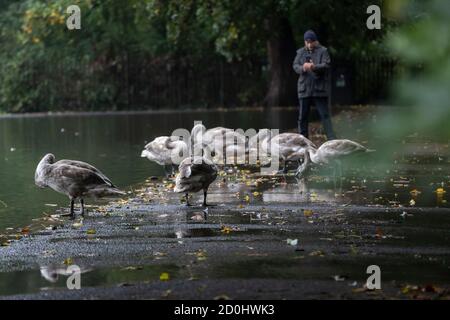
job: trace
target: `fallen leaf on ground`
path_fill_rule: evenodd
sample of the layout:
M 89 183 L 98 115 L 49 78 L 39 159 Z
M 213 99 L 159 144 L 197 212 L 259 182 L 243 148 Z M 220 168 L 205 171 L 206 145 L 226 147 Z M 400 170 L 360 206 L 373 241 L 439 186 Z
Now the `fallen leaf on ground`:
M 196 221 L 203 221 L 204 219 L 203 214 L 197 213 L 193 215 L 190 219 Z
M 144 268 L 141 266 L 129 266 L 124 268 L 123 268 L 120 270 L 129 271 L 141 270 Z
M 30 232 L 30 228 L 28 227 L 24 227 L 23 229 L 22 227 L 21 233 L 26 234 Z
M 304 210 L 304 215 L 305 217 L 309 217 L 313 215 L 313 211 L 311 210 Z
M 169 290 L 165 290 L 161 295 L 161 297 L 166 298 L 171 294 L 172 290 L 168 289 Z
M 223 226 L 221 230 L 222 233 L 229 234 L 233 229 L 227 226 Z
M 380 239 L 383 237 L 383 232 L 381 228 L 379 227 L 377 227 L 376 230 L 376 236 L 379 240 Z
M 196 256 L 198 261 L 201 261 L 206 260 L 206 251 L 200 249 L 200 250 L 195 253 Z
M 165 272 L 163 272 L 162 274 L 161 272 L 160 279 L 162 281 L 168 281 L 170 278 L 169 273 Z
M 315 251 L 314 251 L 309 254 L 309 256 L 318 256 L 323 257 L 325 255 L 323 251 L 319 250 Z
M 81 222 L 76 222 L 78 223 L 74 223 L 73 222 L 72 227 L 77 228 L 79 228 L 83 226 L 83 223 Z
M 298 243 L 298 239 L 288 239 L 286 240 L 288 245 L 296 246 Z

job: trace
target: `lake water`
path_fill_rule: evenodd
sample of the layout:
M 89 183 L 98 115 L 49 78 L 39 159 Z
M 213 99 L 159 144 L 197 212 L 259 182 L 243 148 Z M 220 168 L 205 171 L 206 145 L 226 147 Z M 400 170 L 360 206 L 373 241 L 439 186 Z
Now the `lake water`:
M 0 118 L 0 233 L 7 227 L 24 227 L 45 213 L 54 213 L 58 207 L 67 207 L 69 201 L 66 196 L 57 193 L 50 189 L 40 189 L 34 185 L 34 174 L 37 163 L 47 153 L 53 153 L 57 159 L 75 159 L 85 161 L 99 168 L 120 188 L 127 191 L 132 190 L 132 186 L 142 182 L 149 176 L 164 176 L 164 169 L 139 155 L 147 142 L 161 135 L 168 135 L 177 128 L 191 129 L 195 121 L 200 120 L 207 127 L 224 126 L 236 129 L 253 129 L 270 128 L 283 130 L 296 128 L 297 112 L 295 108 L 267 110 L 258 109 L 250 110 L 201 111 L 92 114 L 16 116 Z M 435 206 L 448 207 L 450 162 L 448 141 L 438 143 L 413 136 L 401 141 L 392 141 L 394 148 L 389 150 L 385 141 L 367 133 L 368 122 L 374 120 L 370 114 L 362 113 L 358 115 L 344 111 L 332 118 L 339 137 L 355 140 L 377 150 L 370 158 L 347 168 L 353 170 L 347 178 L 341 191 L 350 194 L 356 190 L 364 189 L 375 198 L 376 202 L 361 199 L 360 203 L 389 205 L 397 203 L 408 206 L 411 199 L 419 206 Z M 309 184 L 327 193 L 333 186 L 323 180 L 319 182 L 312 180 Z M 313 128 L 312 140 L 317 134 L 317 130 Z M 437 194 L 439 187 L 444 193 Z M 414 195 L 414 190 L 418 191 L 419 196 Z
M 49 189 L 38 189 L 34 183 L 34 171 L 39 160 L 47 153 L 53 153 L 57 159 L 76 159 L 90 163 L 102 170 L 117 186 L 128 191 L 132 185 L 142 182 L 151 175 L 164 175 L 163 168 L 139 156 L 143 146 L 157 136 L 170 134 L 174 129 L 181 128 L 191 129 L 195 120 L 201 120 L 207 127 L 224 126 L 235 128 L 295 128 L 297 112 L 294 108 L 287 110 L 275 110 L 270 112 L 233 110 L 227 112 L 207 111 L 181 112 L 97 114 L 24 116 L 0 118 L 0 234 L 6 227 L 22 227 L 30 223 L 32 219 L 42 216 L 43 212 L 53 213 L 56 208 L 49 205 L 68 206 L 68 198 Z

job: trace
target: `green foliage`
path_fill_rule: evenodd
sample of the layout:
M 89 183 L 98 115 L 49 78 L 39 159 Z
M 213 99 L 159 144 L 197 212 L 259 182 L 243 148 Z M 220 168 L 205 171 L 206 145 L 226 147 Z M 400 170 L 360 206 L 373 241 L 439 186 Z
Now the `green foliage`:
M 444 0 L 418 1 L 408 1 L 402 0 L 397 7 L 392 9 L 391 14 L 401 18 L 407 17 L 414 19 L 414 23 L 403 26 L 398 32 L 391 33 L 387 41 L 387 47 L 391 48 L 393 53 L 402 59 L 405 70 L 393 88 L 394 98 L 393 102 L 404 107 L 398 112 L 385 115 L 380 132 L 397 139 L 411 133 L 437 137 L 447 142 L 450 131 L 449 123 L 450 119 L 450 109 L 449 105 L 450 97 L 449 85 L 450 81 L 450 41 L 447 35 L 450 16 L 450 3 Z
M 129 0 L 125 1 L 105 0 L 32 0 L 16 1 L 8 0 L 0 2 L 0 110 L 11 112 L 85 109 L 114 109 L 128 106 L 127 94 L 123 87 L 123 81 L 129 81 L 124 71 L 131 67 L 150 73 L 152 64 L 175 59 L 174 65 L 182 63 L 200 67 L 212 58 L 223 57 L 229 61 L 264 61 L 267 56 L 267 41 L 275 31 L 277 18 L 287 18 L 292 27 L 298 47 L 302 44 L 303 31 L 311 27 L 319 33 L 321 41 L 334 53 L 346 56 L 357 55 L 382 54 L 379 44 L 385 31 L 369 32 L 360 27 L 365 25 L 367 5 L 381 3 L 381 0 L 348 0 L 337 3 L 330 0 L 266 0 L 252 1 L 230 0 Z M 65 25 L 67 17 L 66 8 L 73 4 L 79 5 L 82 13 L 82 31 L 68 31 Z M 261 78 L 254 80 L 255 86 L 244 90 L 236 95 L 243 101 L 252 101 L 251 93 L 259 91 Z M 385 21 L 386 28 L 392 24 Z

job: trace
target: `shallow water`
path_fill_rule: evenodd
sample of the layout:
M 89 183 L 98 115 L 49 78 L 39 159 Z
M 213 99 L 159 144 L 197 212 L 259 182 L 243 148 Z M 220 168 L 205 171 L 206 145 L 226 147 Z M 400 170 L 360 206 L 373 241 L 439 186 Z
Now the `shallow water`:
M 268 113 L 257 111 L 232 111 L 220 112 L 150 113 L 109 114 L 53 116 L 30 116 L 7 118 L 0 118 L 0 230 L 9 227 L 22 227 L 30 223 L 33 218 L 40 217 L 43 212 L 52 213 L 57 209 L 51 205 L 68 206 L 68 198 L 49 189 L 41 190 L 34 185 L 34 172 L 37 164 L 44 154 L 51 152 L 59 159 L 77 159 L 93 164 L 101 170 L 117 185 L 128 192 L 134 184 L 142 182 L 146 178 L 153 175 L 164 175 L 163 169 L 156 164 L 140 157 L 143 146 L 157 136 L 168 135 L 177 128 L 191 129 L 195 120 L 201 120 L 207 127 L 224 126 L 235 128 L 291 128 L 296 126 L 296 110 L 275 111 Z
M 25 293 L 37 293 L 41 291 L 47 291 L 67 288 L 67 282 L 75 283 L 69 280 L 70 273 L 67 273 L 67 266 L 63 264 L 60 265 L 40 266 L 40 271 L 35 271 L 37 270 L 6 273 L 0 273 L 0 295 L 11 295 Z M 139 282 L 144 282 L 159 281 L 162 273 L 169 273 L 171 279 L 177 279 L 178 267 L 174 265 L 156 265 L 152 266 L 113 268 L 108 268 L 91 270 L 91 269 L 81 270 L 82 281 L 79 285 L 86 286 L 109 286 L 113 285 L 122 286 L 132 285 Z
M 297 179 L 292 175 L 261 176 L 257 169 L 232 167 L 211 186 L 207 201 L 218 206 L 211 208 L 208 221 L 204 220 L 203 207 L 186 208 L 180 203 L 181 195 L 173 193 L 172 181 L 147 178 L 165 174 L 161 167 L 140 157 L 142 147 L 156 136 L 165 135 L 178 128 L 191 128 L 195 120 L 202 120 L 207 127 L 224 126 L 235 128 L 277 128 L 281 131 L 295 127 L 297 110 L 276 110 L 271 112 L 241 111 L 222 112 L 162 113 L 17 117 L 0 119 L 0 235 L 9 227 L 21 228 L 7 232 L 24 238 L 2 248 L 5 260 L 17 258 L 20 263 L 1 267 L 14 272 L 0 272 L 0 296 L 65 289 L 67 276 L 62 274 L 50 282 L 41 268 L 65 269 L 64 260 L 72 256 L 84 268 L 83 287 L 129 286 L 135 283 L 158 283 L 161 272 L 169 272 L 171 279 L 189 279 L 192 275 L 184 266 L 191 265 L 189 252 L 201 252 L 206 247 L 211 255 L 204 267 L 199 263 L 198 277 L 223 279 L 234 278 L 238 279 L 265 278 L 302 280 L 309 279 L 330 280 L 333 275 L 350 275 L 353 281 L 363 282 L 367 265 L 382 260 L 385 279 L 417 283 L 448 283 L 448 211 L 434 208 L 450 208 L 450 155 L 448 142 L 407 136 L 404 141 L 394 142 L 394 150 L 379 138 L 368 134 L 366 121 L 343 112 L 333 119 L 340 137 L 355 140 L 378 151 L 345 163 L 342 176 L 336 175 L 332 167 L 315 167 L 306 181 Z M 100 168 L 115 184 L 135 197 L 111 207 L 110 216 L 92 206 L 81 230 L 71 226 L 72 222 L 66 222 L 64 227 L 41 231 L 41 237 L 49 237 L 48 241 L 33 239 L 29 234 L 48 225 L 59 224 L 42 217 L 44 213 L 52 214 L 68 205 L 66 197 L 48 189 L 39 189 L 34 184 L 34 170 L 41 157 L 48 152 L 54 153 L 58 159 L 67 158 L 83 160 Z M 303 250 L 286 252 L 286 238 L 299 239 Z M 203 196 L 196 193 L 190 203 L 200 204 Z M 319 250 L 327 251 L 325 257 L 312 255 Z M 31 233 L 20 229 L 32 223 Z M 155 255 L 158 251 L 167 252 L 168 257 Z M 318 143 L 319 135 L 313 133 L 312 140 Z M 91 229 L 96 231 L 94 236 L 85 233 Z M 231 255 L 222 261 L 222 254 Z M 353 256 L 355 250 L 362 252 Z

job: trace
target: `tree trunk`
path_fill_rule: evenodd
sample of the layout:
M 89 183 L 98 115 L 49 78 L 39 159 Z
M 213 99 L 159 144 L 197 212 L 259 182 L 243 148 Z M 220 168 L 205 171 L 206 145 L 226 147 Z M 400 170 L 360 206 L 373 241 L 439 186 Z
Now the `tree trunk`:
M 297 105 L 296 74 L 292 68 L 292 64 L 296 54 L 296 48 L 292 30 L 290 23 L 286 17 L 277 17 L 267 21 L 266 26 L 270 36 L 267 42 L 267 46 L 270 76 L 269 77 L 269 84 L 268 91 L 264 100 L 264 105 L 268 107 L 277 106 L 288 106 Z

